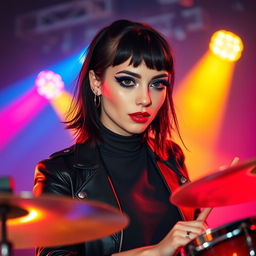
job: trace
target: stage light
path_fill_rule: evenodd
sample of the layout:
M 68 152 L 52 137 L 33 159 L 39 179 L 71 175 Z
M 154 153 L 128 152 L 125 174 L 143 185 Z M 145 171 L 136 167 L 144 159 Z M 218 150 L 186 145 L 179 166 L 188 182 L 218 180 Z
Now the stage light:
M 1 132 L 0 141 L 0 151 L 20 133 L 40 112 L 47 105 L 48 101 L 40 96 L 37 92 L 35 87 L 25 93 L 20 95 L 20 97 L 16 99 L 11 102 L 0 111 L 0 128 Z
M 85 50 L 84 48 L 79 56 L 79 63 L 82 64 L 83 64 L 86 58 L 86 56 L 88 51 L 88 47 L 89 46 L 85 47 Z
M 216 157 L 219 153 L 215 150 L 218 142 L 221 129 L 228 101 L 229 93 L 231 88 L 235 62 L 226 61 L 220 58 L 210 51 L 207 51 L 202 57 L 193 67 L 180 83 L 174 97 L 176 103 L 176 107 L 179 111 L 179 125 L 186 142 L 189 147 L 193 148 L 193 153 L 189 154 L 186 154 L 186 163 L 188 167 L 190 176 L 192 180 L 206 174 L 207 170 L 210 171 L 218 160 Z
M 83 52 L 79 57 L 79 63 L 82 64 L 84 63 L 86 56 L 85 52 L 84 54 Z
M 231 32 L 223 30 L 219 30 L 221 31 L 216 31 L 213 35 L 210 42 L 209 47 L 213 53 L 223 59 L 231 61 L 236 61 L 240 58 L 243 48 L 243 44 L 241 38 Z
M 64 83 L 60 75 L 53 72 L 49 70 L 45 71 L 41 71 L 38 75 L 35 81 L 35 86 L 36 84 L 38 94 L 44 97 L 49 100 L 59 97 L 64 87 Z
M 179 1 L 180 5 L 181 5 L 185 7 L 190 7 L 194 6 L 195 2 L 194 4 L 194 0 L 181 0 Z

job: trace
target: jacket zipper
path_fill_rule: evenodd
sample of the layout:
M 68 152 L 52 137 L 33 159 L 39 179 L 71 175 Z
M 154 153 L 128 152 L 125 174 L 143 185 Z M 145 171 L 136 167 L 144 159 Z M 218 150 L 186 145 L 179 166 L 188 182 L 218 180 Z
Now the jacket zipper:
M 110 177 L 111 176 L 107 176 L 113 192 L 119 208 L 120 211 L 123 215 L 123 211 L 118 197 L 115 190 L 114 186 Z M 119 248 L 118 252 L 121 252 L 123 240 L 123 231 L 124 233 L 123 228 L 120 232 L 120 241 Z

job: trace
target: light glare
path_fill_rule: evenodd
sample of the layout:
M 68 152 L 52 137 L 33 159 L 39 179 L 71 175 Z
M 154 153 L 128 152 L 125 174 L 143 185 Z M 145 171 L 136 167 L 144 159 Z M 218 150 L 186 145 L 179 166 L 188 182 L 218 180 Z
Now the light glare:
M 59 97 L 64 87 L 64 83 L 60 75 L 48 70 L 46 71 L 41 71 L 38 75 L 35 81 L 35 86 L 36 84 L 38 94 L 45 97 L 45 98 L 49 100 L 52 99 Z
M 26 209 L 29 211 L 28 215 L 22 217 L 11 219 L 8 220 L 8 224 L 11 225 L 17 225 L 26 223 L 30 223 L 36 221 L 37 221 L 42 218 L 43 214 L 37 209 L 31 208 Z
M 211 39 L 209 46 L 212 52 L 216 55 L 223 59 L 231 61 L 237 61 L 241 56 L 241 55 L 243 48 L 243 44 L 241 38 L 231 32 L 223 30 L 221 30 L 214 33 Z

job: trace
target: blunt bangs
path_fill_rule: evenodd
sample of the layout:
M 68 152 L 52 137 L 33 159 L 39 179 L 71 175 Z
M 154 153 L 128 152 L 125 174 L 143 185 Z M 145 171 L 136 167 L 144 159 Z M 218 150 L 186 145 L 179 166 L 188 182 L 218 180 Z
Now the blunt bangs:
M 145 30 L 145 29 L 138 29 L 129 31 L 122 36 L 119 40 L 116 50 L 112 65 L 115 66 L 121 64 L 131 58 L 130 65 L 137 67 L 144 61 L 147 67 L 151 69 L 155 69 L 159 71 L 164 70 L 172 74 L 173 72 L 173 59 L 168 46 L 159 36 L 152 31 Z
M 107 68 L 111 66 L 116 66 L 121 64 L 130 59 L 130 65 L 137 67 L 144 61 L 146 65 L 149 69 L 162 70 L 167 71 L 170 75 L 170 81 L 165 100 L 156 117 L 145 131 L 142 138 L 149 142 L 153 136 L 155 151 L 164 160 L 166 156 L 167 149 L 166 138 L 171 139 L 174 126 L 177 130 L 180 138 L 179 128 L 172 97 L 175 73 L 174 70 L 173 55 L 169 45 L 165 38 L 149 25 L 125 20 L 118 20 L 100 30 L 93 39 L 88 50 L 85 61 L 79 75 L 76 87 L 76 93 L 69 112 L 69 120 L 65 122 L 67 129 L 71 129 L 75 132 L 77 143 L 83 143 L 86 141 L 93 143 L 101 142 L 100 125 L 100 120 L 101 108 L 95 105 L 94 100 L 95 96 L 90 86 L 89 75 L 89 71 L 92 69 L 99 78 L 104 79 L 104 75 Z

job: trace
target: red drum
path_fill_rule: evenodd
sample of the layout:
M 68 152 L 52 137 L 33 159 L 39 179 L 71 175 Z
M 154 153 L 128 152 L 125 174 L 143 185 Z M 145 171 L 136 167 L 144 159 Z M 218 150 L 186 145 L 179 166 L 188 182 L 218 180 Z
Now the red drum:
M 256 256 L 256 217 L 248 218 L 227 224 L 212 230 L 208 230 L 203 234 L 199 236 L 184 247 L 186 255 L 191 256 L 198 256 L 196 255 L 205 256 Z

